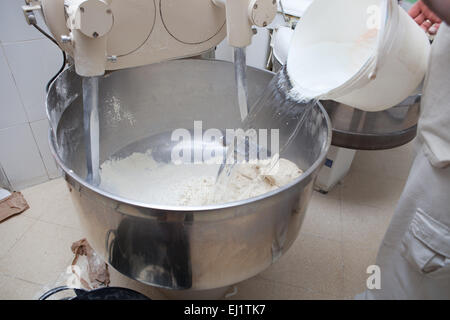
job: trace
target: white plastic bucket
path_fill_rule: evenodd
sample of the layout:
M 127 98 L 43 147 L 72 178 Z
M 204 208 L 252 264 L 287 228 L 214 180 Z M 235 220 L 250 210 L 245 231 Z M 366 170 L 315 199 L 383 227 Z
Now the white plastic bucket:
M 427 70 L 430 47 L 429 39 L 424 32 L 406 12 L 398 6 L 397 0 L 315 0 L 309 7 L 296 27 L 288 54 L 287 69 L 294 88 L 301 77 L 313 76 L 299 71 L 302 64 L 307 65 L 313 63 L 310 56 L 306 57 L 303 53 L 306 47 L 324 42 L 347 43 L 356 43 L 369 32 L 375 35 L 373 48 L 368 58 L 361 62 L 352 76 L 339 85 L 320 95 L 320 99 L 331 99 L 365 111 L 381 111 L 396 105 L 405 99 L 416 89 L 423 79 Z M 333 56 L 333 49 L 326 53 Z M 339 61 L 333 67 L 339 68 Z

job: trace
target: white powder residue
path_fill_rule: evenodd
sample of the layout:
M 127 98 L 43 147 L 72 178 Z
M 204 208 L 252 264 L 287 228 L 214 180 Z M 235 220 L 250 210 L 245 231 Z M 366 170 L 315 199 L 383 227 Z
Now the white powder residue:
M 363 35 L 354 42 L 320 42 L 309 45 L 289 56 L 287 65 L 289 75 L 293 85 L 293 90 L 292 94 L 301 98 L 300 100 L 307 100 L 315 98 L 326 98 L 329 92 L 339 87 L 348 81 L 358 72 L 374 53 L 377 39 L 377 34 L 376 30 L 371 30 Z
M 101 167 L 101 188 L 122 197 L 146 203 L 166 205 L 197 206 L 241 200 L 257 196 L 276 189 L 290 182 L 303 173 L 294 163 L 284 159 L 280 159 L 276 166 L 269 160 L 262 160 L 252 164 L 246 163 L 236 165 L 226 183 L 216 183 L 216 177 L 220 164 L 183 164 L 179 165 L 155 162 L 150 151 L 146 153 L 134 153 L 124 159 L 110 160 L 103 163 Z
M 107 104 L 107 120 L 109 124 L 114 125 L 123 120 L 127 120 L 130 124 L 130 125 L 134 125 L 136 120 L 135 119 L 133 114 L 127 111 L 124 111 L 118 98 L 114 96 L 110 97 L 112 98 L 106 99 L 105 103 Z

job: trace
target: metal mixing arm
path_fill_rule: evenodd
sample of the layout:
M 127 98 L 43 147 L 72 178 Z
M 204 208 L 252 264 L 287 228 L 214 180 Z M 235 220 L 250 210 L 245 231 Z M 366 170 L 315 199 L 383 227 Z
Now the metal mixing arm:
M 106 67 L 107 47 L 107 34 L 110 32 L 113 25 L 114 17 L 110 5 L 111 0 L 91 0 L 87 1 L 81 0 L 66 0 L 65 5 L 67 17 L 67 28 L 72 31 L 67 35 L 61 36 L 61 41 L 65 43 L 76 43 L 73 47 L 73 56 L 75 63 L 76 71 L 79 75 L 87 77 L 94 76 L 103 75 Z
M 87 77 L 103 75 L 105 71 L 108 58 L 107 55 L 107 35 L 111 30 L 114 23 L 114 17 L 110 6 L 111 0 L 65 0 L 64 2 L 59 1 L 59 6 L 53 6 L 52 8 L 57 10 L 49 11 L 54 14 L 64 15 L 67 32 L 56 39 L 61 45 L 62 49 L 68 52 L 74 59 L 76 71 L 79 75 Z M 30 18 L 35 20 L 33 10 L 42 10 L 42 1 L 32 0 L 26 0 L 26 6 L 22 6 L 28 23 L 31 23 Z M 64 11 L 58 9 L 64 8 Z

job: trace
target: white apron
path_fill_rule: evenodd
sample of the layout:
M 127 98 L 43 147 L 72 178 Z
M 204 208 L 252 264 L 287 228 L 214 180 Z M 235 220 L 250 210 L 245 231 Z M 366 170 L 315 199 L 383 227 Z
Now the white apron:
M 381 289 L 368 290 L 355 298 L 376 299 L 450 299 L 450 28 L 443 22 L 432 48 L 429 72 L 425 83 L 418 137 L 419 144 L 416 158 L 411 169 L 409 177 L 389 227 L 378 252 L 376 264 L 380 267 L 381 277 Z
M 440 169 L 432 166 L 421 148 L 418 153 L 413 165 L 406 185 L 379 251 L 376 264 L 380 267 L 381 277 L 381 289 L 367 290 L 364 295 L 356 298 L 377 299 L 450 299 L 450 168 Z
M 425 154 L 433 165 L 437 167 L 445 167 L 450 165 L 450 28 L 447 24 L 443 22 L 432 46 L 428 72 L 424 87 L 424 94 L 422 99 L 420 119 L 418 125 L 418 140 L 423 144 Z

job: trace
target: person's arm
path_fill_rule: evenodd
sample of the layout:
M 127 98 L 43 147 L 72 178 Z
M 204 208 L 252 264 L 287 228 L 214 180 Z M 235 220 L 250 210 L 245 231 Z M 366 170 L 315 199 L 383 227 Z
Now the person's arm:
M 450 25 L 450 0 L 422 0 L 435 14 L 449 25 Z

